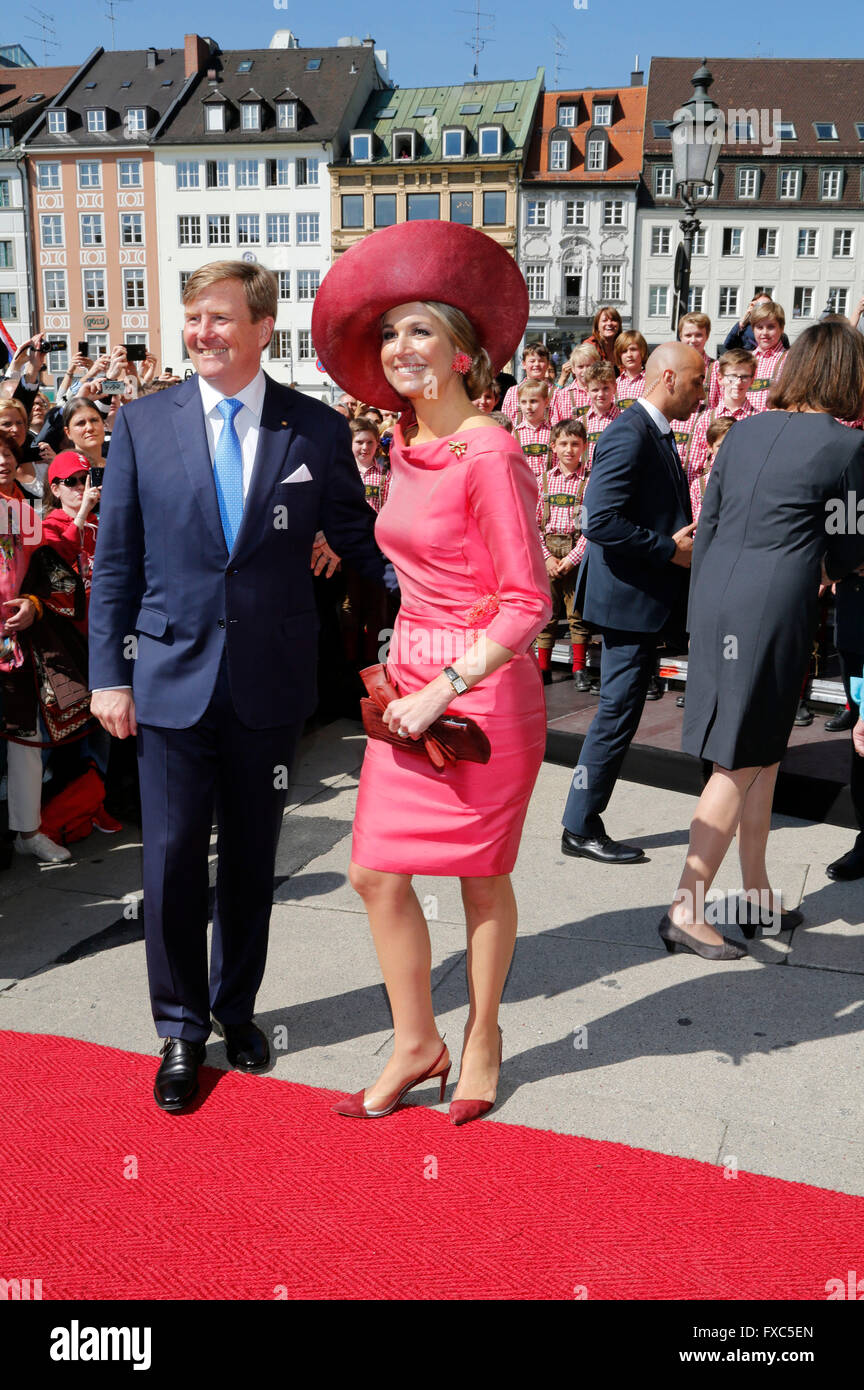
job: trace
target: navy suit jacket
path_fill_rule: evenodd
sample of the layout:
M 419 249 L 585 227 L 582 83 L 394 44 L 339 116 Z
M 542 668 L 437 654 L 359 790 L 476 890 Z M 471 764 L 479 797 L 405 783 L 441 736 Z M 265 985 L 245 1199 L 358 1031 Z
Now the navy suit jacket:
M 302 721 L 315 708 L 318 623 L 310 565 L 314 535 L 322 528 L 332 548 L 368 577 L 383 578 L 383 561 L 373 541 L 374 512 L 366 503 L 344 417 L 318 401 L 267 378 L 257 452 L 241 524 L 229 557 L 222 528 L 197 376 L 176 387 L 122 406 L 112 435 L 102 495 L 89 615 L 89 668 L 91 689 L 132 685 L 140 722 L 175 729 L 189 728 L 202 717 L 213 693 L 223 651 L 227 651 L 228 676 L 235 709 L 241 721 L 253 729 Z M 307 481 L 284 482 L 304 465 L 310 476 Z
M 685 473 L 648 414 L 637 402 L 613 421 L 598 440 L 584 500 L 585 517 L 582 530 L 589 541 L 578 586 L 583 592 L 581 612 L 586 621 L 600 627 L 647 633 L 657 633 L 686 599 L 689 571 L 669 563 L 676 548 L 671 536 L 693 520 Z

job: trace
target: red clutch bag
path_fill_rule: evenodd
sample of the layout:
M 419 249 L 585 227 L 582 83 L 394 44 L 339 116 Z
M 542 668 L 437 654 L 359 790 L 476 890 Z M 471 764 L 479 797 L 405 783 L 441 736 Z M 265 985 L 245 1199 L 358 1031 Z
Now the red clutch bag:
M 368 737 L 382 740 L 409 752 L 424 756 L 440 771 L 460 761 L 469 761 L 485 764 L 491 758 L 491 747 L 488 737 L 476 722 L 470 718 L 445 715 L 435 721 L 418 739 L 404 738 L 393 732 L 382 719 L 382 712 L 392 700 L 400 698 L 400 693 L 389 677 L 386 666 L 380 664 L 363 669 L 360 673 L 369 697 L 361 700 L 361 713 L 364 729 Z

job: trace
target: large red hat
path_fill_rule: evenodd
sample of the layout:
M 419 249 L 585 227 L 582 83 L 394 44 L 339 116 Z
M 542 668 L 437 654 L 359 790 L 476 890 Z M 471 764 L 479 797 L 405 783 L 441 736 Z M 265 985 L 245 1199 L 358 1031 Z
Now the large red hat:
M 530 308 L 525 281 L 515 261 L 503 247 L 481 231 L 453 222 L 425 220 L 394 225 L 374 232 L 345 252 L 326 274 L 315 299 L 312 318 L 312 336 L 316 352 L 334 381 L 361 401 L 402 411 L 407 403 L 388 382 L 381 365 L 380 318 L 398 304 L 417 301 L 445 303 L 463 311 L 474 326 L 481 346 L 487 350 L 496 373 L 510 360 L 524 333 Z

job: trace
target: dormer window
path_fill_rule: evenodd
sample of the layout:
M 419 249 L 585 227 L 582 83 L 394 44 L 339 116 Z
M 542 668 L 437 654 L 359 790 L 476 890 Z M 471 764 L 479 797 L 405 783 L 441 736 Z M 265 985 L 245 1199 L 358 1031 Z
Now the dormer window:
M 57 109 L 48 112 L 48 131 L 52 134 L 63 134 L 67 133 L 68 123 L 68 112 L 64 109 Z
M 147 109 L 143 107 L 131 107 L 126 109 L 124 119 L 125 129 L 130 132 L 143 132 L 147 130 Z
M 414 130 L 393 131 L 393 160 L 414 160 L 416 152 L 415 148 L 416 134 Z
M 549 139 L 549 157 L 548 166 L 550 172 L 567 171 L 570 167 L 570 161 L 571 139 L 566 129 L 558 128 L 551 132 Z
M 603 134 L 590 136 L 586 144 L 586 156 L 585 163 L 587 171 L 593 172 L 606 170 L 607 164 L 607 140 Z
M 298 99 L 296 95 L 290 88 L 286 87 L 283 91 L 278 94 L 275 99 L 277 118 L 277 129 L 291 131 L 298 129 Z
M 86 114 L 86 124 L 88 132 L 93 133 L 105 133 L 107 124 L 105 108 L 90 108 Z
M 465 140 L 466 132 L 464 128 L 453 128 L 443 130 L 443 157 L 447 159 L 464 158 L 465 152 Z
M 363 132 L 353 132 L 350 137 L 351 157 L 353 162 L 369 162 L 372 157 L 372 138 L 371 133 Z
M 494 157 L 501 156 L 503 128 L 499 125 L 493 126 L 480 126 L 478 134 L 478 151 L 481 156 Z
M 575 103 L 559 103 L 557 113 L 557 122 L 558 126 L 568 129 L 574 128 L 577 124 Z
M 612 124 L 612 101 L 595 101 L 593 107 L 593 122 L 595 126 L 607 127 Z
M 256 131 L 261 129 L 261 107 L 260 103 L 254 102 L 244 102 L 241 106 L 241 129 L 249 131 Z
M 209 132 L 225 132 L 225 112 L 224 105 L 219 105 L 210 105 L 205 107 L 205 130 Z

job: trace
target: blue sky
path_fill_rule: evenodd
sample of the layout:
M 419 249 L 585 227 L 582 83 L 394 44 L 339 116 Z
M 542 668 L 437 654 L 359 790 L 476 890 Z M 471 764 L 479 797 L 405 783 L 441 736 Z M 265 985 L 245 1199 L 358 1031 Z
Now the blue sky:
M 567 51 L 560 57 L 559 88 L 627 83 L 636 52 L 645 71 L 651 56 L 836 57 L 863 57 L 861 0 L 835 0 L 821 5 L 809 0 L 727 0 L 662 5 L 644 0 L 587 0 L 587 8 L 575 10 L 573 0 L 545 0 L 539 5 L 520 0 L 480 0 L 486 45 L 478 59 L 481 79 L 530 77 L 539 65 L 545 66 L 547 90 L 554 88 L 554 25 L 561 33 Z M 292 28 L 303 47 L 334 45 L 339 36 L 373 34 L 377 47 L 389 50 L 391 77 L 403 87 L 458 83 L 470 78 L 474 60 L 469 44 L 474 26 L 474 0 L 399 4 L 389 0 L 328 0 L 316 7 L 287 0 L 283 9 L 270 0 L 186 0 L 114 0 L 116 48 L 180 47 L 185 32 L 194 30 L 214 37 L 224 49 L 267 46 L 276 28 Z M 106 0 L 74 0 L 67 7 L 40 2 L 38 8 L 54 13 L 58 48 L 49 50 L 48 63 L 76 65 L 97 45 L 112 47 Z M 34 6 L 24 4 L 15 13 L 6 6 L 0 42 L 22 41 L 37 63 L 45 61 L 33 19 L 26 18 Z

